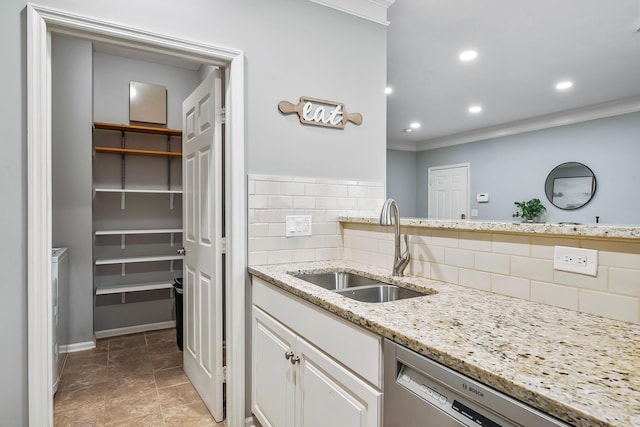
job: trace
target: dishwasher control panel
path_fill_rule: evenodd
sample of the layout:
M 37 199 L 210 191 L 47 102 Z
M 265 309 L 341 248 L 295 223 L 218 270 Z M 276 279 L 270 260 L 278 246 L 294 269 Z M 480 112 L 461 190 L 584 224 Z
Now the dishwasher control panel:
M 407 389 L 425 401 L 430 403 L 457 420 L 462 424 L 466 426 L 501 427 L 514 427 L 514 425 L 505 420 L 495 421 L 489 417 L 499 418 L 469 402 L 464 401 L 452 391 L 420 372 L 407 365 L 403 365 L 398 373 L 397 380 L 397 384 Z

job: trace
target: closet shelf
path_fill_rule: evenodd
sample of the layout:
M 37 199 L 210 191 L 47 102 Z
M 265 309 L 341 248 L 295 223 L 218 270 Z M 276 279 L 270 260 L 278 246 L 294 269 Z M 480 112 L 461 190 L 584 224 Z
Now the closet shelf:
M 182 136 L 182 131 L 177 129 L 162 128 L 156 127 L 133 125 L 114 124 L 110 123 L 98 122 L 94 122 L 94 129 L 109 130 L 139 133 L 152 134 L 159 135 Z
M 95 293 L 97 295 L 103 295 L 116 294 L 130 292 L 134 292 L 154 290 L 163 289 L 170 289 L 174 286 L 172 282 L 148 282 L 144 283 L 140 283 L 117 285 L 106 285 L 97 287 Z
M 151 262 L 162 261 L 169 261 L 182 260 L 184 256 L 180 255 L 170 255 L 166 256 L 158 256 L 136 257 L 115 258 L 109 259 L 95 259 L 95 266 L 102 265 L 124 264 L 135 263 Z
M 174 229 L 137 229 L 115 230 L 96 230 L 95 233 L 96 236 L 119 235 L 126 235 L 149 234 L 161 234 L 182 233 L 183 230 L 178 228 Z
M 94 190 L 95 192 L 118 193 L 139 193 L 162 194 L 182 194 L 182 190 L 166 190 L 144 189 L 133 189 L 111 188 L 95 188 Z
M 162 156 L 181 157 L 183 153 L 177 152 L 166 151 L 144 150 L 138 149 L 120 148 L 108 147 L 96 146 L 94 148 L 96 152 L 110 153 L 115 154 L 126 154 L 141 155 Z

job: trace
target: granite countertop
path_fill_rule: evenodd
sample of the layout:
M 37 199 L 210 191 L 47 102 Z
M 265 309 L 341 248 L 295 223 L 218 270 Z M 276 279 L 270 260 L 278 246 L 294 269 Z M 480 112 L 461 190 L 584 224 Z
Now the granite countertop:
M 571 237 L 606 239 L 640 240 L 640 227 L 631 225 L 576 224 L 564 223 L 545 223 L 511 222 L 464 220 L 436 220 L 421 218 L 401 218 L 400 222 L 402 226 L 430 228 L 448 230 L 473 231 L 503 233 L 549 235 Z M 348 216 L 339 218 L 339 222 L 379 225 L 379 217 L 362 217 Z
M 331 261 L 250 267 L 248 272 L 278 287 L 386 338 L 394 341 L 560 419 L 577 426 L 640 426 L 640 326 L 418 277 L 391 278 L 388 270 L 345 261 Z M 360 303 L 291 276 L 289 272 L 324 272 L 328 271 L 354 272 L 411 288 L 435 290 L 435 294 L 380 304 Z

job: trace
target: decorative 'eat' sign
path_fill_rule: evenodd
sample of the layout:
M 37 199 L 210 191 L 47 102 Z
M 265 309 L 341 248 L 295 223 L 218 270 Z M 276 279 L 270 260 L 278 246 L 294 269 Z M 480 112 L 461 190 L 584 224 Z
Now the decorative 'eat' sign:
M 312 125 L 343 129 L 348 121 L 358 125 L 362 123 L 362 115 L 359 113 L 347 113 L 344 108 L 344 104 L 336 102 L 302 96 L 297 106 L 287 101 L 281 101 L 278 105 L 278 110 L 284 114 L 297 113 L 302 124 Z

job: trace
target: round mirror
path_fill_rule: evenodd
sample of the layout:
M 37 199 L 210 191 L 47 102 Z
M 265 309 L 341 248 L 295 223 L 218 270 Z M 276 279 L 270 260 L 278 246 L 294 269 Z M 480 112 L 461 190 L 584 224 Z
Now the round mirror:
M 591 169 L 582 163 L 574 162 L 567 162 L 557 166 L 551 171 L 547 177 L 545 185 L 545 193 L 550 202 L 555 206 L 561 209 L 568 210 L 572 210 L 580 208 L 588 203 L 594 195 L 596 190 L 596 179 L 594 174 Z

